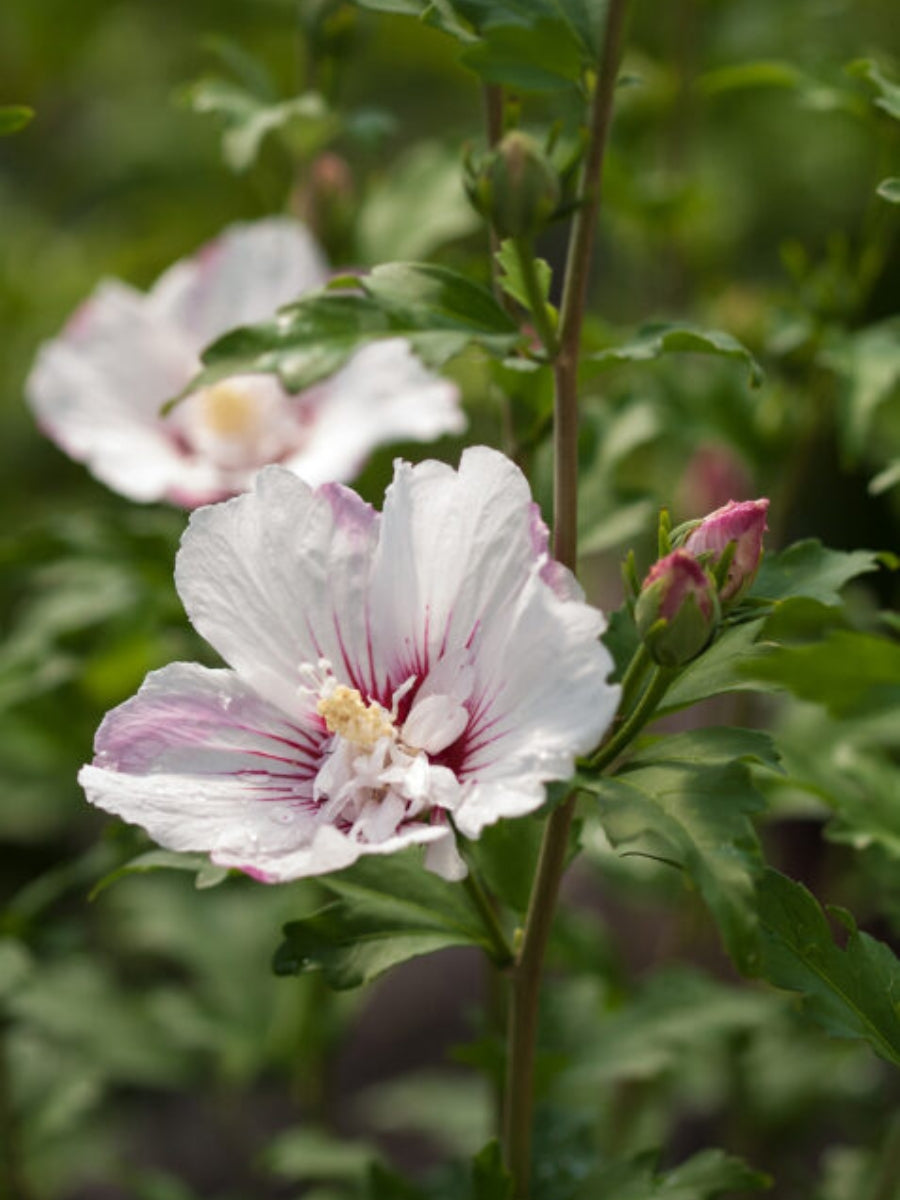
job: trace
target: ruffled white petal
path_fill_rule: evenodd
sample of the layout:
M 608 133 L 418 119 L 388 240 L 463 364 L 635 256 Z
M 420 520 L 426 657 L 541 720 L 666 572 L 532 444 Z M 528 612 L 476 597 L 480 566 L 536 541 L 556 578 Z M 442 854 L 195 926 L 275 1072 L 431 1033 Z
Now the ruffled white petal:
M 381 534 L 372 579 L 372 622 L 395 657 L 394 673 L 399 679 L 414 673 L 422 675 L 445 654 L 466 647 L 487 616 L 505 608 L 526 580 L 533 561 L 529 517 L 530 495 L 524 475 L 505 457 L 481 446 L 464 451 L 458 471 L 432 460 L 414 466 L 398 461 L 393 482 L 386 493 Z
M 366 853 L 384 853 L 445 838 L 446 829 L 419 824 L 397 827 L 398 814 L 374 807 L 367 824 L 352 837 L 326 823 L 313 798 L 313 780 L 323 755 L 324 736 L 313 713 L 295 725 L 243 684 L 232 671 L 207 669 L 193 664 L 176 664 L 150 675 L 136 697 L 109 713 L 97 733 L 95 762 L 81 771 L 78 777 L 91 803 L 145 829 L 156 842 L 172 850 L 208 852 L 215 863 L 244 871 L 264 881 L 275 882 L 342 869 Z
M 42 345 L 26 384 L 26 397 L 41 427 L 73 458 L 86 464 L 99 479 L 132 499 L 144 501 L 161 498 L 177 483 L 211 493 L 212 473 L 202 464 L 190 467 L 159 421 L 159 408 L 166 399 L 180 391 L 195 368 L 194 357 L 181 338 L 150 314 L 140 293 L 117 282 L 107 282 L 100 285 L 59 337 Z
M 270 466 L 258 474 L 254 492 L 193 513 L 176 562 L 176 584 L 193 625 L 251 687 L 291 716 L 303 710 L 301 665 L 329 659 L 339 677 L 373 697 L 384 689 L 375 660 L 367 610 L 368 581 L 378 533 L 378 515 L 351 491 L 334 484 L 315 491 L 284 469 Z
M 314 417 L 302 449 L 284 460 L 285 466 L 313 485 L 333 479 L 350 480 L 376 447 L 398 441 L 429 441 L 445 434 L 459 434 L 467 427 L 456 385 L 427 370 L 414 355 L 408 343 L 401 339 L 388 339 L 365 346 L 338 372 L 304 397 L 312 406 Z
M 149 310 L 173 328 L 182 330 L 195 354 L 229 329 L 270 319 L 276 309 L 325 284 L 328 267 L 314 240 L 304 227 L 287 218 L 273 217 L 255 222 L 231 226 L 199 253 L 174 263 L 158 280 L 147 297 Z
M 474 648 L 473 660 L 476 679 L 470 703 L 473 717 L 457 754 L 465 799 L 456 816 L 458 827 L 468 836 L 477 836 L 483 826 L 503 816 L 520 815 L 539 806 L 543 799 L 542 782 L 569 777 L 574 771 L 576 756 L 590 751 L 599 741 L 615 715 L 620 689 L 606 682 L 613 665 L 607 649 L 597 640 L 604 624 L 598 611 L 580 602 L 561 600 L 536 570 L 514 604 L 509 606 L 506 623 L 490 622 Z

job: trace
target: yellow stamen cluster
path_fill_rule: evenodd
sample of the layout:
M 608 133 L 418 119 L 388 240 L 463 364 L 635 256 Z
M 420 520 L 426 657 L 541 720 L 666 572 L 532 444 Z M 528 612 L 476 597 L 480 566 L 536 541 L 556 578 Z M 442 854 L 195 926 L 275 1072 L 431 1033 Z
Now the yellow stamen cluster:
M 257 406 L 253 397 L 247 391 L 226 382 L 215 385 L 203 391 L 201 401 L 202 421 L 214 434 L 226 438 L 238 438 L 246 436 L 253 431 L 258 422 Z
M 376 702 L 365 704 L 358 690 L 339 684 L 329 694 L 318 701 L 317 710 L 324 720 L 329 731 L 364 749 L 371 750 L 380 738 L 394 736 L 394 727 L 387 712 Z

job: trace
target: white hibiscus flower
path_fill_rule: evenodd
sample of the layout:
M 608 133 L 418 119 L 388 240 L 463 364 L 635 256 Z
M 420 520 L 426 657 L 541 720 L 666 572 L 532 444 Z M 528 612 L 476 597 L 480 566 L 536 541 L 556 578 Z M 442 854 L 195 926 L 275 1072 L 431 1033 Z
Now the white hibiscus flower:
M 107 715 L 96 737 L 96 759 L 79 776 L 90 802 L 144 827 L 157 842 L 176 851 L 208 851 L 213 861 L 273 883 L 342 869 L 364 854 L 386 854 L 417 842 L 427 846 L 426 865 L 452 879 L 465 873 L 453 830 L 471 839 L 496 820 L 532 812 L 544 802 L 544 783 L 571 775 L 575 757 L 593 749 L 613 718 L 620 689 L 607 683 L 612 660 L 598 638 L 605 624 L 601 612 L 586 604 L 572 575 L 547 556 L 547 532 L 520 471 L 499 453 L 479 446 L 465 451 L 458 471 L 438 462 L 398 463 L 381 515 L 340 484 L 311 488 L 278 466 L 259 474 L 254 492 L 194 513 L 177 559 L 176 582 L 193 625 L 227 661 L 230 670 L 178 663 L 149 675 L 139 694 Z
M 181 392 L 200 368 L 200 350 L 229 329 L 267 319 L 279 307 L 326 283 L 327 267 L 313 239 L 301 225 L 284 217 L 231 227 L 192 257 L 173 264 L 146 294 L 116 280 L 102 283 L 57 338 L 42 346 L 26 385 L 26 396 L 44 432 L 112 489 L 136 501 L 169 500 L 189 508 L 248 490 L 259 467 L 276 461 L 312 484 L 353 478 L 375 446 L 399 440 L 424 441 L 465 428 L 456 386 L 426 370 L 401 338 L 388 339 L 363 347 L 334 376 L 294 396 L 284 390 L 274 375 L 238 374 L 195 393 L 163 417 L 163 403 Z

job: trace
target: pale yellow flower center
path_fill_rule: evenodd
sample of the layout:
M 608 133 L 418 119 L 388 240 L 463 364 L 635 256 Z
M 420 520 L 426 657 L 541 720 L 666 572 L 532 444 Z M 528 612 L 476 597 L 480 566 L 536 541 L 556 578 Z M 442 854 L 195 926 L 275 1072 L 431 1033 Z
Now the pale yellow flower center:
M 364 749 L 371 750 L 382 737 L 394 737 L 395 730 L 389 714 L 376 701 L 366 704 L 358 690 L 339 684 L 329 694 L 318 701 L 317 710 L 324 720 L 329 731 Z
M 222 382 L 204 390 L 202 394 L 202 421 L 213 434 L 225 438 L 243 438 L 255 432 L 255 428 L 258 423 L 258 405 L 255 397 L 246 389 L 235 386 L 227 382 Z

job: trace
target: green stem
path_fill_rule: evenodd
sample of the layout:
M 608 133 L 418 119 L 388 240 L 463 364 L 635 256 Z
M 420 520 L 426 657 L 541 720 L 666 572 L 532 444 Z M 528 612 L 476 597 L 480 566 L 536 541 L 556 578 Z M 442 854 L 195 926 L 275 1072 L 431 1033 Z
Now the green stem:
M 604 743 L 591 759 L 591 766 L 598 771 L 604 769 L 612 763 L 634 739 L 655 714 L 659 703 L 678 673 L 677 669 L 657 667 L 640 699 L 630 714 L 612 737 Z
M 598 218 L 603 160 L 608 137 L 623 33 L 626 0 L 609 0 L 601 64 L 591 106 L 589 142 L 579 190 L 580 206 L 572 226 L 567 257 L 560 325 L 555 362 L 554 521 L 553 549 L 555 558 L 574 571 L 577 557 L 577 512 L 578 360 L 595 226 Z M 531 1150 L 534 1098 L 534 1072 L 541 977 L 559 888 L 565 868 L 575 801 L 574 793 L 548 817 L 522 939 L 521 951 L 512 976 L 507 1056 L 506 1103 L 503 1144 L 505 1163 L 513 1178 L 513 1200 L 527 1200 L 530 1194 Z
M 541 979 L 546 948 L 552 924 L 556 900 L 566 861 L 571 826 L 575 808 L 574 793 L 553 811 L 547 824 L 527 915 L 521 953 L 512 980 L 507 1049 L 506 1100 L 503 1141 L 506 1165 L 514 1179 L 514 1200 L 527 1200 L 530 1193 L 530 1177 L 535 1063 Z
M 491 943 L 493 961 L 498 967 L 505 968 L 513 963 L 515 956 L 496 914 L 495 910 L 471 865 L 463 883 L 468 894 L 482 921 Z
M 635 697 L 651 663 L 650 655 L 642 642 L 631 659 L 621 681 L 621 697 L 619 707 L 619 711 L 623 718 L 627 716 L 634 704 Z
M 581 337 L 596 226 L 600 207 L 603 163 L 611 121 L 627 0 L 609 0 L 601 62 L 591 104 L 590 134 L 579 191 L 580 204 L 572 224 L 567 255 L 559 329 L 559 347 L 555 362 L 556 416 L 554 513 L 554 556 L 574 570 L 577 546 L 577 499 L 578 367 Z
M 555 358 L 559 349 L 556 331 L 539 283 L 536 268 L 532 239 L 528 237 L 513 238 L 514 249 L 528 300 L 528 305 L 535 322 L 535 326 L 544 348 L 551 359 Z

